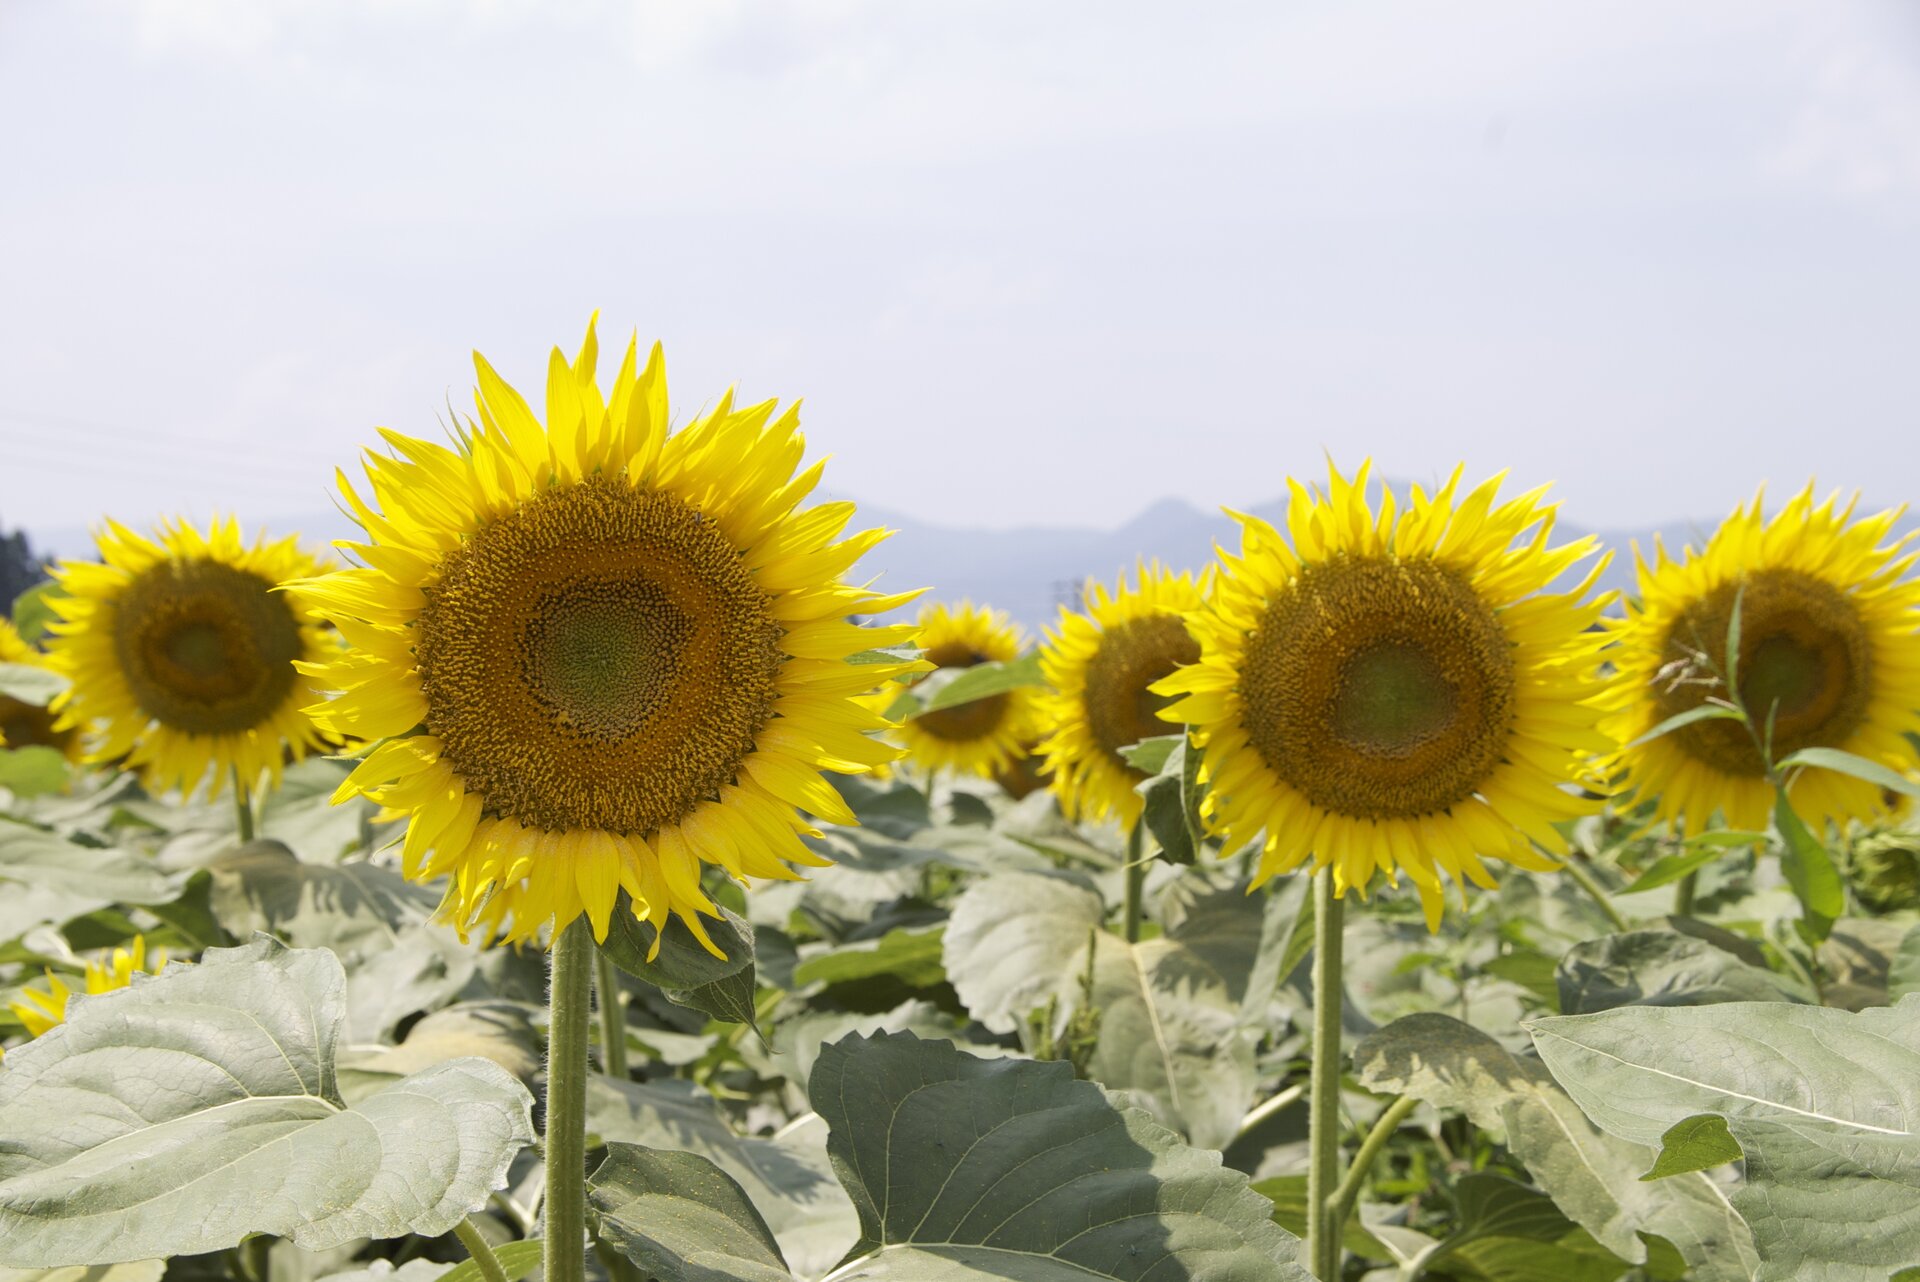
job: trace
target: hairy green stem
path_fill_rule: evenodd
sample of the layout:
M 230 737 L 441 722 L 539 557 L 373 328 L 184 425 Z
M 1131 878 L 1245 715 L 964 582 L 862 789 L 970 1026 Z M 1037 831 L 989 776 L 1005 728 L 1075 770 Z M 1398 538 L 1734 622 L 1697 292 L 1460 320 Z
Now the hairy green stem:
M 1332 1196 L 1327 1219 L 1327 1233 L 1334 1242 L 1342 1241 L 1346 1225 L 1361 1191 L 1365 1187 L 1370 1169 L 1381 1150 L 1419 1102 L 1411 1096 L 1401 1096 L 1382 1113 L 1363 1141 L 1346 1175 Z
M 1576 855 L 1565 860 L 1562 866 L 1564 871 L 1593 899 L 1618 932 L 1628 932 L 1632 927 L 1615 906 L 1605 889 L 1585 866 L 1581 858 Z
M 1134 823 L 1129 832 L 1126 850 L 1123 914 L 1123 934 L 1127 942 L 1136 942 L 1140 939 L 1143 910 L 1142 902 L 1146 867 L 1143 857 L 1144 843 L 1144 821 Z
M 551 953 L 550 1005 L 545 1122 L 545 1166 L 546 1170 L 544 1270 L 545 1282 L 585 1282 L 585 1111 L 592 976 L 595 946 L 587 919 L 581 915 L 555 936 Z
M 625 1013 L 622 995 L 614 965 L 606 953 L 596 948 L 596 993 L 601 1035 L 601 1066 L 604 1074 L 625 1082 L 630 1074 L 627 1051 Z
M 232 769 L 232 776 L 238 833 L 242 844 L 252 842 L 255 838 L 255 823 L 252 805 L 251 790 L 242 780 L 237 763 Z
M 454 1231 L 487 1282 L 508 1282 L 507 1274 L 491 1247 L 469 1218 L 456 1222 Z
M 1698 884 L 1698 870 L 1685 874 L 1677 884 L 1673 911 L 1676 916 L 1691 916 L 1693 913 Z
M 1325 1282 L 1335 1282 L 1340 1273 L 1341 1246 L 1338 1234 L 1330 1233 L 1330 1199 L 1340 1179 L 1341 1135 L 1339 1117 L 1343 983 L 1343 902 L 1336 896 L 1331 867 L 1321 870 L 1314 879 L 1313 1036 L 1310 1079 L 1307 1251 L 1311 1274 Z

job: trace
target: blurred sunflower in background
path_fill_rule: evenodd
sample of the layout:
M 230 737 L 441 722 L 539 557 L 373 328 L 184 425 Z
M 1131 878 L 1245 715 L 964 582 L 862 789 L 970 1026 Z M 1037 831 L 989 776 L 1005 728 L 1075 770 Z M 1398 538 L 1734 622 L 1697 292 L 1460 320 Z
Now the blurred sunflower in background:
M 323 563 L 299 548 L 294 537 L 248 545 L 234 519 L 216 520 L 205 534 L 188 522 L 166 522 L 151 539 L 111 521 L 97 539 L 101 563 L 66 561 L 53 571 L 62 591 L 50 599 L 58 618 L 50 625 L 49 663 L 73 682 L 51 704 L 60 729 L 90 730 L 88 761 L 120 760 L 139 773 L 149 791 L 194 790 L 211 773 L 210 795 L 218 796 L 230 775 L 249 788 L 264 774 L 276 785 L 286 756 L 298 759 L 321 746 L 325 739 L 301 709 L 317 696 L 295 662 L 318 658 L 326 650 L 319 627 L 299 614 L 293 599 L 275 589 L 285 580 L 319 573 Z
M 848 664 L 854 653 L 912 640 L 912 626 L 864 627 L 850 620 L 900 606 L 918 593 L 883 596 L 840 579 L 886 532 L 840 536 L 856 509 L 846 501 L 799 508 L 820 478 L 821 463 L 795 473 L 804 453 L 797 406 L 734 406 L 731 393 L 682 430 L 669 434 L 666 378 L 657 345 L 642 370 L 631 342 L 606 395 L 596 383 L 597 342 L 592 324 L 576 359 L 552 352 L 544 423 L 477 353 L 476 412 L 453 449 L 383 430 L 392 456 L 367 453 L 368 502 L 342 474 L 338 483 L 367 540 L 338 545 L 362 563 L 295 586 L 346 638 L 345 655 L 302 667 L 337 695 L 311 711 L 331 731 L 377 743 L 341 787 L 411 817 L 401 855 L 409 877 L 453 876 L 442 910 L 463 930 L 478 926 L 519 941 L 586 916 L 602 941 L 622 889 L 635 915 L 661 928 L 672 913 L 713 950 L 699 914 L 718 912 L 700 886 L 703 861 L 739 877 L 794 878 L 787 864 L 824 864 L 799 838 L 818 831 L 799 812 L 850 825 L 856 817 L 820 772 L 863 773 L 900 755 L 871 734 L 889 725 L 861 696 L 884 680 L 925 666 L 913 661 Z
M 1111 592 L 1104 584 L 1088 584 L 1082 613 L 1064 609 L 1042 652 L 1042 667 L 1051 688 L 1043 708 L 1043 719 L 1051 729 L 1039 748 L 1066 816 L 1071 820 L 1117 817 L 1125 827 L 1137 823 L 1145 802 L 1133 789 L 1146 776 L 1122 757 L 1122 749 L 1175 730 L 1158 715 L 1172 700 L 1152 689 L 1155 683 L 1200 658 L 1200 645 L 1187 630 L 1186 619 L 1202 609 L 1206 587 L 1190 573 L 1175 574 L 1156 564 L 1141 564 L 1131 585 L 1124 574 Z
M 1760 495 L 1728 516 L 1698 554 L 1688 547 L 1676 562 L 1656 540 L 1652 565 L 1637 556 L 1638 597 L 1611 626 L 1617 643 L 1609 654 L 1621 676 L 1606 701 L 1606 729 L 1624 746 L 1615 760 L 1627 786 L 1654 803 L 1656 815 L 1688 834 L 1706 827 L 1717 810 L 1734 829 L 1765 829 L 1775 799 L 1763 748 L 1770 723 L 1773 761 L 1810 747 L 1840 749 L 1902 772 L 1918 764 L 1908 734 L 1920 731 L 1920 583 L 1908 576 L 1919 554 L 1891 535 L 1898 510 L 1853 520 L 1854 500 L 1840 508 L 1837 494 L 1818 504 L 1809 485 L 1768 521 Z M 1831 771 L 1805 768 L 1788 781 L 1793 808 L 1810 825 L 1883 815 L 1890 803 L 1877 784 Z M 1699 720 L 1644 743 L 1634 742 L 1664 721 L 1729 695 L 1727 662 L 1736 600 L 1741 620 L 1733 683 L 1760 736 L 1733 718 Z
M 1612 745 L 1594 726 L 1603 633 L 1593 628 L 1608 598 L 1589 596 L 1604 559 L 1571 592 L 1545 592 L 1557 577 L 1596 550 L 1591 537 L 1550 548 L 1552 513 L 1538 490 L 1498 503 L 1498 476 L 1461 495 L 1459 470 L 1432 496 L 1412 486 L 1404 509 L 1385 487 L 1378 512 L 1366 500 L 1367 465 L 1350 482 L 1334 468 L 1324 495 L 1291 481 L 1286 540 L 1267 522 L 1241 515 L 1242 552 L 1224 556 L 1209 608 L 1193 621 L 1201 660 L 1156 683 L 1155 692 L 1180 697 L 1162 716 L 1192 726 L 1210 788 L 1202 813 L 1232 852 L 1261 837 L 1257 881 L 1302 866 L 1331 867 L 1337 895 L 1404 872 L 1417 888 L 1431 929 L 1443 913 L 1442 876 L 1491 888 L 1486 858 L 1544 872 L 1557 866 L 1532 846 L 1565 852 L 1556 824 L 1599 808 L 1573 786 L 1593 782 L 1591 755 Z
M 931 771 L 949 771 L 989 778 L 1015 764 L 1040 731 L 1040 692 L 1036 687 L 1024 686 L 953 706 L 923 713 L 904 722 L 899 733 L 912 761 Z M 958 671 L 989 662 L 1009 662 L 1017 658 L 1024 644 L 1020 631 L 1003 612 L 963 601 L 956 605 L 933 603 L 923 608 L 917 620 L 918 641 L 926 661 L 936 670 Z
M 168 962 L 166 949 L 156 949 L 149 964 L 144 936 L 135 935 L 130 948 L 115 948 L 108 959 L 87 961 L 84 968 L 84 992 L 93 995 L 129 987 L 135 973 L 160 974 Z M 59 977 L 47 971 L 47 990 L 21 989 L 21 1000 L 9 1004 L 9 1009 L 25 1026 L 30 1036 L 37 1038 L 64 1021 L 73 990 Z
M 48 708 L 25 702 L 0 693 L 0 748 L 15 749 L 33 746 L 52 747 L 71 761 L 78 762 L 83 754 L 84 746 L 76 729 L 58 727 L 56 714 Z M 45 654 L 24 640 L 9 621 L 0 618 L 0 662 L 45 668 L 52 666 Z

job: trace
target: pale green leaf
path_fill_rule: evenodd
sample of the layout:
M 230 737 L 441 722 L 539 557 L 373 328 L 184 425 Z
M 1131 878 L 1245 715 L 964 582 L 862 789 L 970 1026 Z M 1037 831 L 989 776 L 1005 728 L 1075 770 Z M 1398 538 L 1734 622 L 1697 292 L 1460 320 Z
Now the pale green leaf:
M 1806 925 L 1816 938 L 1825 938 L 1835 920 L 1844 914 L 1846 906 L 1844 883 L 1823 841 L 1810 831 L 1792 807 L 1786 791 L 1777 789 L 1774 810 L 1775 826 L 1782 839 L 1781 867 L 1786 879 L 1807 912 Z
M 1720 719 L 1743 720 L 1742 714 L 1734 709 L 1714 704 L 1702 704 L 1667 718 L 1626 745 L 1625 748 L 1634 748 L 1656 740 L 1692 724 L 1707 720 Z
M 64 754 L 57 749 L 46 745 L 29 745 L 11 749 L 0 748 L 0 787 L 20 797 L 33 797 L 59 792 L 68 787 L 71 777 L 71 769 Z
M 994 1033 L 1013 1033 L 1031 1011 L 1057 997 L 1065 1007 L 1076 989 L 1077 973 L 1071 968 L 1105 915 L 1100 897 L 1076 879 L 1008 871 L 975 882 L 955 902 L 943 939 L 944 966 L 969 1014 Z
M 1775 1003 L 1738 1003 L 1692 1008 L 1625 1008 L 1593 1015 L 1540 1019 L 1531 1030 L 1541 1055 L 1588 1116 L 1610 1133 L 1640 1144 L 1656 1144 L 1675 1125 L 1696 1115 L 1718 1114 L 1746 1156 L 1747 1184 L 1732 1195 L 1748 1216 L 1769 1276 L 1817 1282 L 1880 1282 L 1890 1271 L 1920 1257 L 1920 997 L 1908 996 L 1896 1007 L 1852 1012 Z
M 49 669 L 37 665 L 0 662 L 0 695 L 37 707 L 44 707 L 70 684 L 67 678 Z
M 616 1142 L 590 1178 L 590 1195 L 599 1235 L 644 1271 L 653 1282 L 791 1282 L 791 1276 L 770 1231 L 738 1184 L 707 1159 L 690 1153 L 658 1151 Z
M 501 1185 L 514 1154 L 532 1139 L 530 1096 L 511 1076 L 487 1060 L 455 1060 L 407 1078 L 350 1109 L 335 1088 L 335 1056 L 344 1007 L 345 978 L 337 958 L 323 950 L 289 950 L 264 937 L 242 948 L 209 950 L 198 965 L 174 967 L 122 990 L 72 999 L 65 1023 L 8 1055 L 0 1075 L 0 1260 L 11 1267 L 107 1263 L 226 1249 L 253 1232 L 285 1237 L 304 1249 L 324 1249 L 355 1238 L 443 1234 Z
M 1887 790 L 1910 797 L 1920 797 L 1920 784 L 1881 764 L 1848 752 L 1832 748 L 1812 747 L 1795 752 L 1777 764 L 1781 770 L 1797 768 L 1819 768 L 1839 772 L 1874 784 Z
M 1600 1132 L 1537 1063 L 1517 1057 L 1485 1033 L 1448 1016 L 1430 1013 L 1405 1016 L 1363 1040 L 1354 1050 L 1354 1073 L 1360 1084 L 1374 1091 L 1410 1094 L 1438 1108 L 1462 1111 L 1475 1123 L 1499 1135 L 1563 1213 L 1616 1255 L 1636 1264 L 1648 1258 L 1641 1234 L 1657 1235 L 1673 1243 L 1691 1267 L 1696 1282 L 1751 1282 L 1758 1266 L 1750 1231 L 1714 1181 L 1699 1173 L 1648 1184 L 1638 1178 L 1656 1160 L 1653 1149 Z

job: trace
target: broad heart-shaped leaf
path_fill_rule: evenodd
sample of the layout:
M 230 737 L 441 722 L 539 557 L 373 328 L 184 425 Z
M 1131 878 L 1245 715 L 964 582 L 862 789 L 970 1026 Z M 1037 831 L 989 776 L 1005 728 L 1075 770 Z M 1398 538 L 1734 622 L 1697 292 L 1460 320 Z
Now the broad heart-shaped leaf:
M 791 1276 L 770 1231 L 740 1186 L 705 1158 L 685 1152 L 663 1152 L 623 1143 L 612 1143 L 605 1159 L 589 1179 L 599 1235 L 642 1269 L 645 1276 L 657 1282 L 791 1282 Z
M 1667 930 L 1642 930 L 1607 936 L 1578 944 L 1563 957 L 1556 974 L 1561 1012 L 1568 1014 L 1587 1013 L 1627 1005 L 1701 1005 L 1744 1000 L 1796 1002 L 1806 1000 L 1789 981 L 1771 971 L 1754 966 L 1700 938 Z
M 1438 1108 L 1462 1110 L 1474 1123 L 1498 1134 L 1565 1215 L 1619 1257 L 1639 1264 L 1648 1254 L 1639 1234 L 1659 1235 L 1677 1247 L 1698 1282 L 1751 1282 L 1758 1262 L 1750 1232 L 1717 1184 L 1702 1172 L 1644 1184 L 1639 1177 L 1655 1163 L 1654 1149 L 1598 1131 L 1539 1064 L 1515 1056 L 1486 1034 L 1449 1016 L 1426 1012 L 1401 1018 L 1358 1043 L 1352 1060 L 1357 1081 L 1371 1090 L 1410 1094 Z
M 1196 951 L 1177 940 L 1165 938 L 1132 943 L 1103 930 L 1093 934 L 1093 1003 L 1099 1012 L 1098 1040 L 1086 1071 L 1109 1090 L 1120 1091 L 1199 1148 L 1224 1148 L 1232 1139 L 1253 1101 L 1258 1079 L 1254 1055 L 1258 1032 L 1238 1022 L 1239 1006 L 1221 975 Z M 1068 972 L 1075 975 L 1085 968 L 1085 948 Z
M 1881 1282 L 1891 1271 L 1920 1259 L 1920 997 L 1908 996 L 1896 1007 L 1853 1012 L 1771 1003 L 1736 1003 L 1694 1008 L 1624 1008 L 1599 1014 L 1541 1019 L 1530 1030 L 1543 1058 L 1588 1116 L 1610 1133 L 1640 1144 L 1657 1144 L 1675 1123 L 1702 1114 L 1720 1115 L 1746 1155 L 1747 1185 L 1733 1196 L 1752 1224 L 1767 1278 L 1814 1282 Z
M 116 903 L 139 905 L 167 903 L 179 896 L 185 877 L 168 875 L 146 857 L 119 849 L 82 845 L 38 828 L 0 817 L 0 942 L 10 942 L 39 925 L 59 924 Z
M 964 891 L 955 903 L 943 940 L 944 967 L 968 1012 L 988 1029 L 1001 1034 L 1016 1031 L 1030 1012 L 1057 996 L 1065 1006 L 1078 978 L 1071 968 L 1077 955 L 1083 957 L 1091 931 L 1097 929 L 1105 913 L 1100 896 L 1076 878 L 1007 871 L 984 878 Z
M 683 1080 L 637 1084 L 595 1075 L 588 1082 L 587 1130 L 603 1140 L 691 1154 L 714 1163 L 739 1185 L 775 1238 L 788 1264 L 800 1278 L 815 1278 L 831 1270 L 858 1237 L 858 1224 L 852 1205 L 836 1181 L 826 1153 L 826 1123 L 810 1113 L 769 1138 L 738 1136 L 726 1122 L 713 1098 Z
M 198 965 L 178 967 L 119 991 L 72 999 L 65 1023 L 9 1055 L 0 1070 L 0 1261 L 18 1267 L 118 1262 L 223 1249 L 256 1232 L 285 1236 L 304 1249 L 324 1249 L 353 1238 L 444 1233 L 500 1185 L 515 1153 L 532 1139 L 530 1096 L 507 1072 L 486 1060 L 458 1059 L 414 1075 L 347 1110 L 335 1091 L 334 1057 L 344 1010 L 345 978 L 337 957 L 324 950 L 291 950 L 262 937 L 242 948 L 209 950 Z
M 990 1277 L 1032 1282 L 1149 1282 L 1305 1282 L 1307 1275 L 1294 1261 L 1299 1242 L 1270 1221 L 1271 1202 L 1251 1190 L 1244 1175 L 1222 1167 L 1217 1154 L 1190 1148 L 1138 1110 L 1118 1109 L 1091 1083 L 1078 1081 L 1064 1061 L 984 1060 L 907 1033 L 845 1039 L 822 1051 L 810 1082 L 810 1099 L 830 1125 L 829 1154 L 860 1215 L 861 1241 L 827 1282 L 949 1282 Z
M 657 953 L 650 958 L 657 933 L 651 924 L 634 916 L 624 891 L 613 912 L 606 941 L 599 948 L 618 968 L 659 988 L 670 1000 L 729 1022 L 753 1024 L 755 1007 L 754 935 L 752 925 L 723 907 L 721 919 L 705 918 L 703 924 L 724 958 L 709 953 L 678 918 L 669 918 Z

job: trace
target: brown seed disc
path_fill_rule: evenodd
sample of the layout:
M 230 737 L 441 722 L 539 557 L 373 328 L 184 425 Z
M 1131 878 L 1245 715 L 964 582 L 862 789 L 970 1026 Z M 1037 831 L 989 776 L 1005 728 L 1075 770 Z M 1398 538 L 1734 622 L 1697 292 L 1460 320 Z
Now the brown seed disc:
M 1796 571 L 1773 569 L 1749 575 L 1742 594 L 1739 583 L 1725 583 L 1684 610 L 1669 631 L 1663 646 L 1663 672 L 1669 675 L 1658 691 L 1658 720 L 1697 707 L 1709 696 L 1725 697 L 1725 684 L 1713 672 L 1724 667 L 1735 599 L 1740 598 L 1741 630 L 1738 679 L 1742 701 L 1760 727 L 1772 716 L 1775 759 L 1807 747 L 1843 745 L 1865 720 L 1872 689 L 1872 653 L 1867 629 L 1850 599 L 1831 584 Z M 1748 730 L 1733 719 L 1696 722 L 1672 733 L 1675 740 L 1687 753 L 1725 773 L 1757 777 L 1765 775 L 1766 765 Z
M 546 831 L 596 829 L 639 836 L 675 823 L 734 779 L 777 699 L 783 630 L 733 544 L 715 524 L 677 497 L 597 476 L 538 498 L 492 522 L 447 556 L 419 619 L 418 667 L 428 707 L 427 726 L 469 791 L 481 795 L 486 813 Z
M 161 724 L 198 735 L 241 732 L 266 724 L 285 702 L 297 676 L 292 664 L 302 653 L 301 635 L 288 598 L 263 577 L 208 559 L 166 560 L 138 574 L 113 606 L 113 643 L 122 673 L 140 709 Z
M 1295 582 L 1274 597 L 1248 641 L 1239 692 L 1245 704 L 1245 729 L 1263 760 L 1278 776 L 1323 810 L 1355 818 L 1405 818 L 1441 812 L 1472 795 L 1502 759 L 1514 717 L 1514 665 L 1509 641 L 1498 619 L 1461 575 L 1429 560 L 1345 557 L 1306 568 Z

